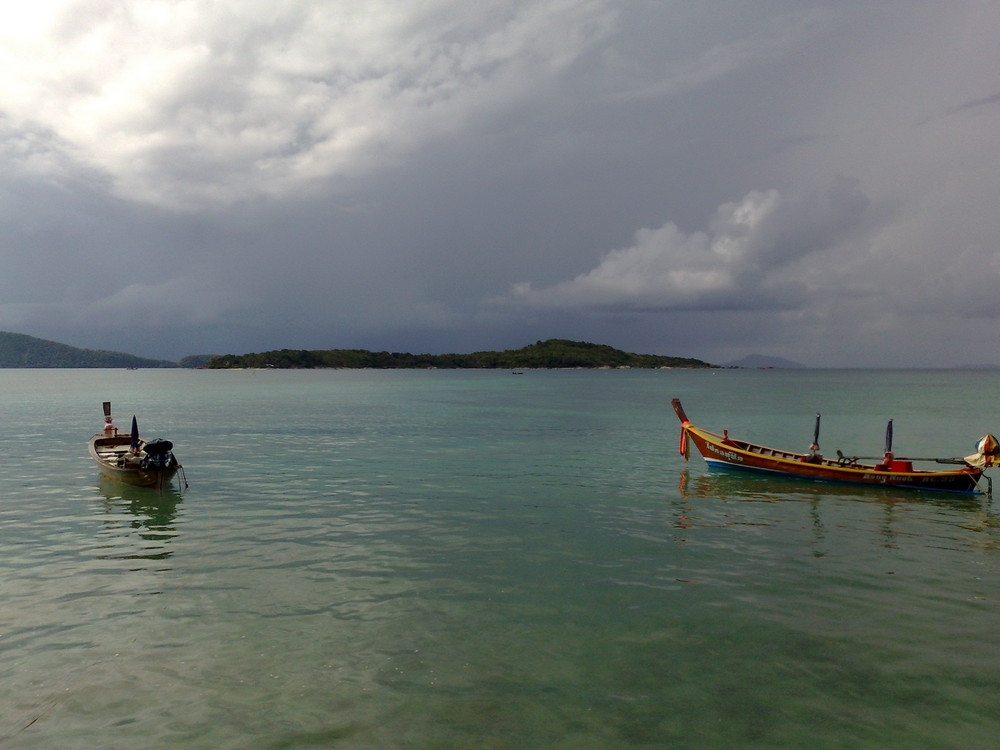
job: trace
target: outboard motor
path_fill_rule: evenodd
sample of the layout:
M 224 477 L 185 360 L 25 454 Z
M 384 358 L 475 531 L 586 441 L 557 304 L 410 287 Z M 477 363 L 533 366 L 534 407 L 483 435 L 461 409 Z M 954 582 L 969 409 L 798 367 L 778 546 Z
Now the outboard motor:
M 173 444 L 169 440 L 155 439 L 146 442 L 143 448 L 145 455 L 141 463 L 142 469 L 164 469 L 171 468 L 177 464 L 176 459 L 172 453 Z

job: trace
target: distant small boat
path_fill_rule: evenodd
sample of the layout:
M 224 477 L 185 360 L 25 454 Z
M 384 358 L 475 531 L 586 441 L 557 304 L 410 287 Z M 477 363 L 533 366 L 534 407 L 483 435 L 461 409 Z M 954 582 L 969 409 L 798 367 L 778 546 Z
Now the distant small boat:
M 720 435 L 696 427 L 689 421 L 679 399 L 672 399 L 672 405 L 682 425 L 680 452 L 687 461 L 690 443 L 694 444 L 709 466 L 741 469 L 814 481 L 825 481 L 902 488 L 972 493 L 983 492 L 978 482 L 982 477 L 987 483 L 987 493 L 991 494 L 991 479 L 984 475 L 984 469 L 1000 464 L 1000 443 L 990 434 L 978 441 L 978 453 L 962 458 L 896 458 L 892 452 L 892 421 L 887 428 L 885 453 L 881 458 L 865 457 L 879 463 L 867 464 L 858 462 L 863 457 L 845 456 L 839 451 L 836 459 L 824 458 L 819 452 L 818 444 L 820 415 L 817 416 L 813 442 L 808 453 L 798 453 L 774 449 L 730 438 L 727 430 Z M 935 471 L 914 468 L 913 463 L 918 461 L 960 465 L 961 468 Z
M 105 426 L 102 432 L 95 434 L 88 443 L 88 451 L 104 476 L 135 486 L 164 488 L 182 468 L 172 451 L 173 445 L 170 441 L 161 439 L 145 440 L 139 437 L 137 421 L 133 415 L 130 433 L 122 433 L 112 423 L 111 402 L 104 402 Z

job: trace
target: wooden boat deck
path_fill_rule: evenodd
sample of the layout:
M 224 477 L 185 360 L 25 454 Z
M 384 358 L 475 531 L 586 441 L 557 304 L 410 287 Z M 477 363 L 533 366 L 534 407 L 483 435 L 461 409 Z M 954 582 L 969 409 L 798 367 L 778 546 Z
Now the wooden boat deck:
M 876 465 L 858 463 L 858 458 L 840 455 L 837 459 L 824 458 L 821 454 L 805 454 L 762 446 L 743 441 L 737 441 L 724 436 L 699 430 L 703 433 L 713 438 L 721 445 L 754 454 L 777 459 L 840 468 L 850 468 L 862 470 L 876 470 Z

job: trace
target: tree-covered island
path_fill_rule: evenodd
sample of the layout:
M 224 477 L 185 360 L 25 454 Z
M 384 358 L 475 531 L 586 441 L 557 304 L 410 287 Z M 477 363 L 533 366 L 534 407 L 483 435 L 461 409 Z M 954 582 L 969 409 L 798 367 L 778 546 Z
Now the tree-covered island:
M 255 368 L 301 369 L 337 368 L 410 369 L 487 369 L 574 368 L 709 368 L 716 366 L 694 358 L 629 353 L 604 345 L 551 338 L 516 350 L 474 352 L 467 354 L 416 354 L 356 349 L 310 350 L 293 350 L 287 349 L 239 355 L 227 354 L 210 358 L 203 366 L 209 369 Z

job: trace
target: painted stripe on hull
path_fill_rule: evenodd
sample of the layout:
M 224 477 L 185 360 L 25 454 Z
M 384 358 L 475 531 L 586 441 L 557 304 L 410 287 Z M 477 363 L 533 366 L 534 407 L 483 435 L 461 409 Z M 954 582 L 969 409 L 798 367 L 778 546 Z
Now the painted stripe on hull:
M 857 486 L 894 488 L 944 492 L 952 492 L 966 494 L 981 492 L 970 478 L 970 488 L 963 487 L 964 482 L 953 488 L 942 486 L 937 482 L 922 484 L 910 484 L 900 481 L 866 481 L 859 479 L 813 476 L 806 475 L 775 469 L 731 463 L 726 461 L 705 458 L 706 462 L 712 470 L 719 470 L 756 473 L 793 480 L 827 483 L 836 483 Z

